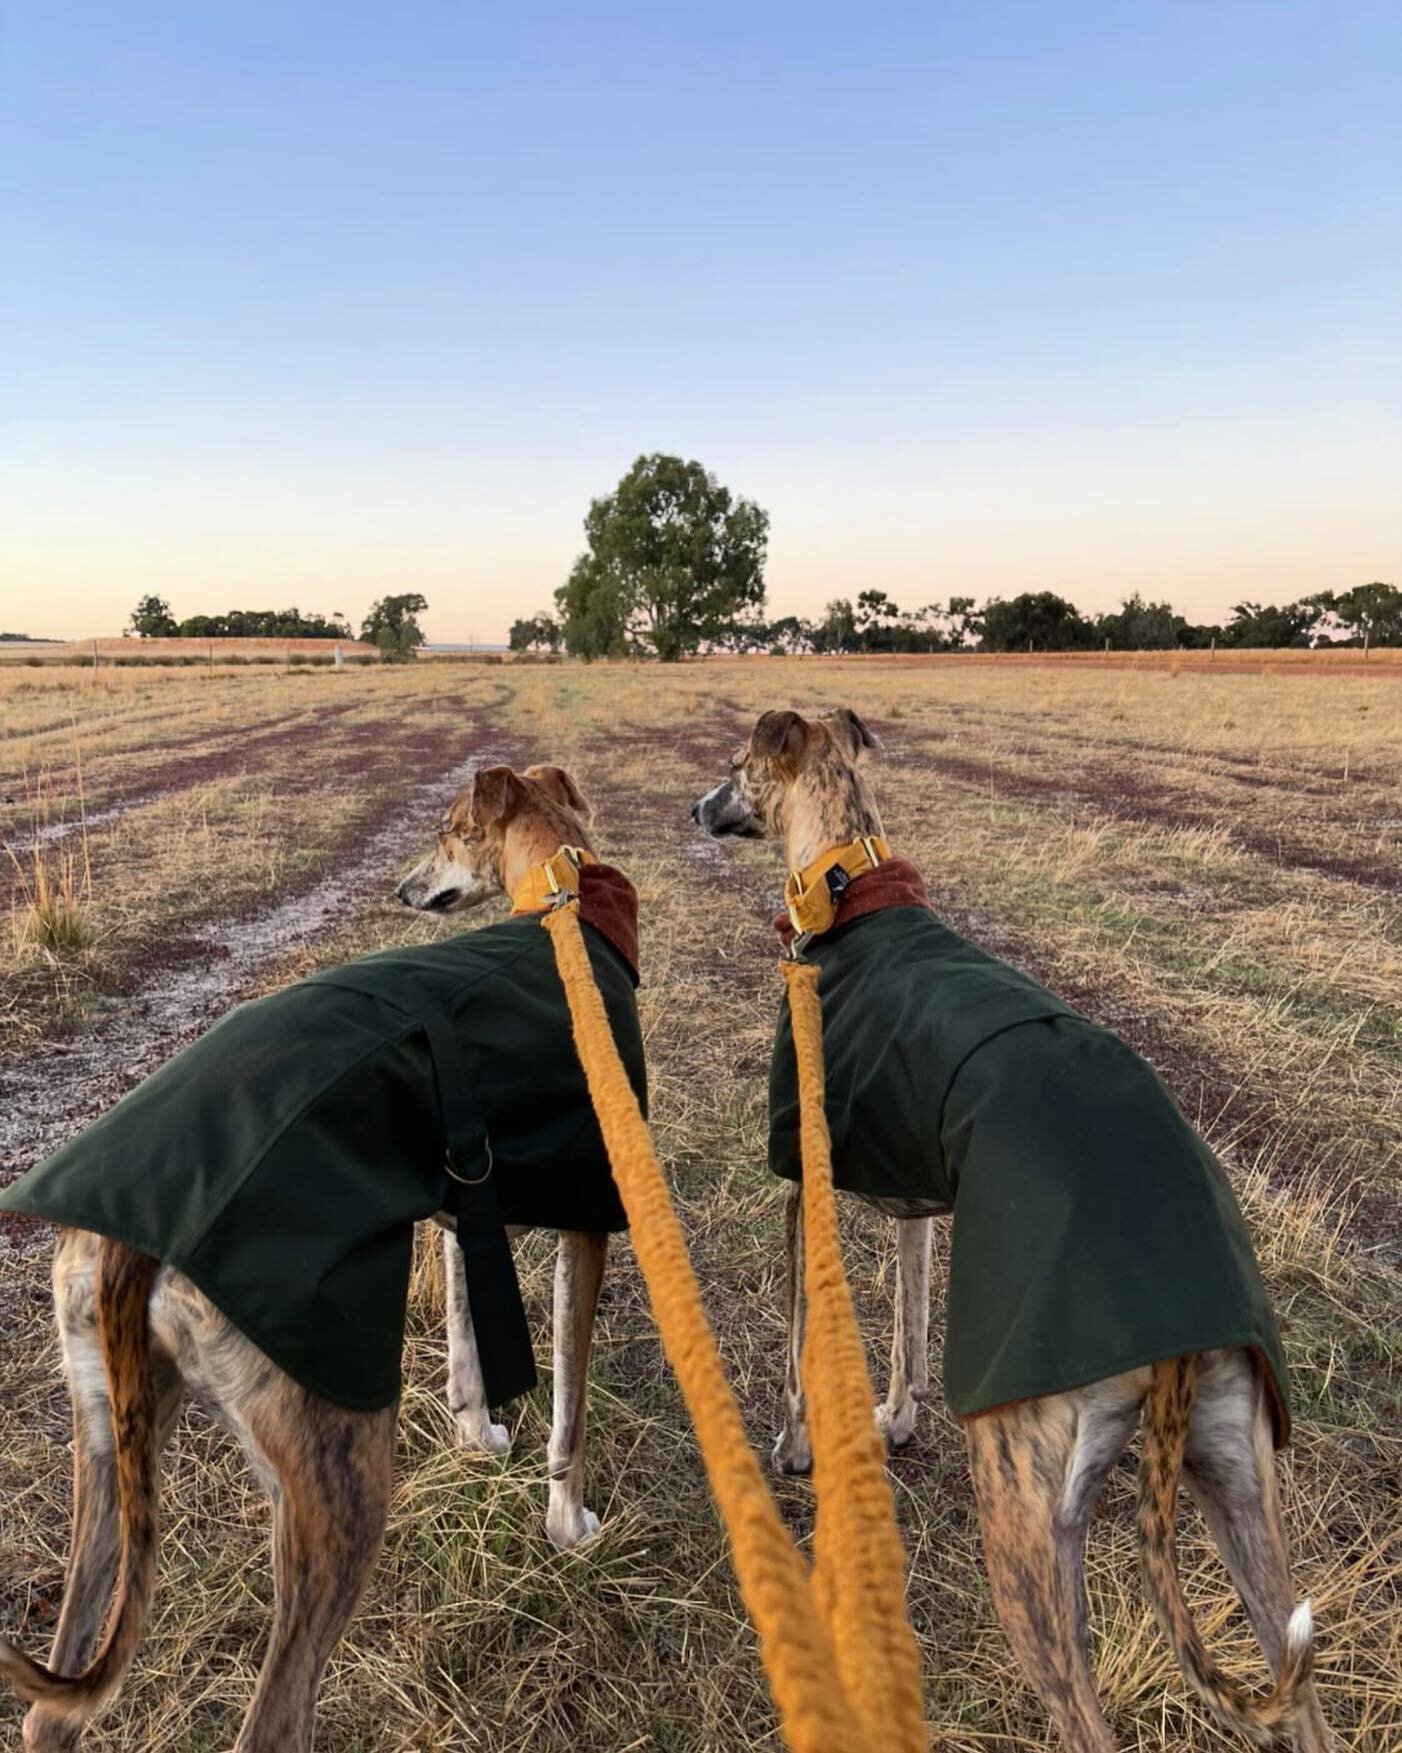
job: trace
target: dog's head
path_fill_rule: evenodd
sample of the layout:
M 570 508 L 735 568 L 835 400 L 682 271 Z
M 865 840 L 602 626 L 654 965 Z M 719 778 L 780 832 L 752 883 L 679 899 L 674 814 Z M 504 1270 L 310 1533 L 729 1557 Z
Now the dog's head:
M 450 807 L 440 825 L 436 848 L 399 883 L 396 893 L 405 904 L 427 912 L 449 913 L 469 909 L 496 895 L 510 892 L 531 866 L 553 857 L 563 844 L 592 850 L 586 826 L 591 814 L 573 778 L 562 767 L 530 766 L 519 774 L 505 765 L 480 769 Z
M 807 850 L 815 840 L 826 838 L 809 857 L 858 834 L 881 832 L 875 802 L 858 768 L 864 755 L 881 747 L 878 740 L 852 708 L 842 707 L 809 719 L 790 709 L 762 713 L 746 743 L 732 757 L 728 777 L 696 802 L 691 813 L 697 824 L 714 837 L 783 835 L 793 852 Z

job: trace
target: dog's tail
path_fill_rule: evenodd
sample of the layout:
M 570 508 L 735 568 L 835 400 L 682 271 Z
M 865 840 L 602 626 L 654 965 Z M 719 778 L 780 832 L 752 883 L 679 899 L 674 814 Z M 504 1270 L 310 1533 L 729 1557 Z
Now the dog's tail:
M 0 1639 L 0 1673 L 23 1698 L 65 1717 L 81 1720 L 91 1714 L 116 1691 L 135 1652 L 154 1581 L 158 1524 L 158 1439 L 149 1324 L 149 1299 L 159 1263 L 122 1243 L 105 1239 L 99 1249 L 96 1277 L 98 1335 L 107 1379 L 115 1462 L 120 1536 L 120 1564 L 115 1596 L 100 1647 L 85 1672 L 71 1677 L 58 1675 Z
M 1290 1615 L 1277 1682 L 1269 1694 L 1259 1699 L 1245 1695 L 1209 1655 L 1184 1600 L 1177 1571 L 1175 1522 L 1177 1492 L 1196 1389 L 1197 1361 L 1191 1355 L 1155 1364 L 1146 1406 L 1138 1511 L 1141 1565 L 1146 1588 L 1160 1626 L 1190 1683 L 1217 1717 L 1259 1747 L 1275 1747 L 1292 1729 L 1305 1708 L 1301 1693 L 1313 1670 L 1313 1620 L 1308 1600 Z

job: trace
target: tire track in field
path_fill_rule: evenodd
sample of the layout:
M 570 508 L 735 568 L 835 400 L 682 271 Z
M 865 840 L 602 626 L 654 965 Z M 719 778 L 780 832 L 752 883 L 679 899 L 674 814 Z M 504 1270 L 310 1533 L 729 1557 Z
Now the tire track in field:
M 1298 827 L 1324 826 L 1356 831 L 1351 822 L 1302 821 L 1296 810 L 1296 832 L 1276 831 L 1243 818 L 1242 812 L 1200 804 L 1140 770 L 1108 762 L 1053 774 L 1014 769 L 993 759 L 956 753 L 940 738 L 908 730 L 887 744 L 886 759 L 890 765 L 941 775 L 973 791 L 999 798 L 1041 803 L 1063 813 L 1067 806 L 1085 808 L 1104 818 L 1150 828 L 1220 830 L 1235 848 L 1281 870 L 1325 877 L 1390 894 L 1402 893 L 1402 871 L 1395 856 L 1386 851 L 1341 852 L 1309 842 L 1299 836 Z M 1380 820 L 1377 833 L 1391 831 Z
M 515 739 L 465 721 L 462 734 L 477 743 L 469 755 L 415 787 L 374 826 L 357 831 L 353 854 L 308 886 L 257 912 L 203 923 L 187 949 L 195 952 L 178 966 L 166 966 L 137 986 L 114 1017 L 44 1049 L 0 1074 L 0 1180 L 8 1181 L 63 1143 L 159 1063 L 216 1021 L 253 983 L 259 970 L 277 957 L 313 940 L 328 924 L 390 892 L 392 879 L 415 835 L 423 840 L 426 818 L 450 802 L 478 766 L 514 758 Z M 506 702 L 500 696 L 479 709 L 481 719 Z

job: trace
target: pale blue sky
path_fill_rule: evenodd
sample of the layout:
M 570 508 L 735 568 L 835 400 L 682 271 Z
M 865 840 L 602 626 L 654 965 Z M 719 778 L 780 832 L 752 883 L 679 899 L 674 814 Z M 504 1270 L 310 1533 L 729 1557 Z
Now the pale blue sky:
M 501 637 L 510 618 L 546 604 L 579 547 L 582 512 L 645 449 L 694 455 L 772 512 L 770 602 L 782 613 L 876 584 L 910 607 L 956 592 L 1057 588 L 1096 609 L 1139 587 L 1214 619 L 1237 601 L 1402 575 L 1402 9 L 1394 4 L 928 4 L 914 8 L 265 4 L 16 4 L 7 10 L 0 77 L 1 624 L 66 634 L 116 631 L 140 590 L 158 588 L 183 615 L 242 604 L 360 611 L 386 589 L 423 588 L 433 638 Z

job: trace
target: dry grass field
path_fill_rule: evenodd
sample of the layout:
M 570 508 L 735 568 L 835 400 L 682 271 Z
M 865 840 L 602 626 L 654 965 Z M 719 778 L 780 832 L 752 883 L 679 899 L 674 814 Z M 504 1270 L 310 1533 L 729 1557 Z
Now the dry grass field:
M 1049 982 L 1148 1055 L 1229 1162 L 1259 1243 L 1294 1373 L 1298 1435 L 1281 1468 L 1301 1591 L 1317 1604 L 1321 1693 L 1344 1746 L 1369 1753 L 1402 1747 L 1402 855 L 1402 675 L 1394 665 L 1229 668 L 755 659 L 676 668 L 452 665 L 347 671 L 3 671 L 0 702 L 0 1174 L 20 1171 L 237 1000 L 362 951 L 462 928 L 398 909 L 390 887 L 470 768 L 486 760 L 557 759 L 573 769 L 596 807 L 601 850 L 629 870 L 643 895 L 643 1005 L 658 1139 L 755 1445 L 768 1448 L 780 1392 L 779 1198 L 764 1169 L 765 1077 L 779 986 L 771 928 L 783 875 L 773 846 L 704 843 L 686 814 L 763 706 L 851 703 L 885 739 L 873 776 L 893 845 L 919 863 L 945 919 Z M 561 1556 L 543 1538 L 546 1387 L 512 1410 L 515 1456 L 489 1464 L 454 1452 L 443 1397 L 442 1291 L 428 1248 L 415 1279 L 396 1498 L 385 1557 L 323 1688 L 319 1746 L 335 1750 L 471 1748 L 538 1753 L 720 1753 L 779 1745 L 704 1480 L 625 1240 L 614 1252 L 594 1355 L 589 1501 L 605 1522 L 596 1544 Z M 231 1444 L 190 1412 L 167 1459 L 161 1589 L 124 1696 L 90 1737 L 95 1749 L 228 1748 L 256 1671 L 270 1590 L 267 1510 Z M 938 1744 L 972 1753 L 1044 1747 L 1044 1720 L 1014 1673 L 982 1580 L 969 1482 L 958 1428 L 935 1397 L 914 1443 L 890 1469 L 911 1561 L 910 1597 Z M 31 1225 L 0 1231 L 0 1627 L 42 1648 L 56 1612 L 67 1542 L 68 1432 L 47 1303 L 47 1238 Z M 1089 1572 L 1097 1681 L 1123 1747 L 1205 1750 L 1235 1746 L 1194 1708 L 1149 1619 L 1137 1584 L 1130 1463 L 1116 1472 L 1092 1533 Z M 1225 1576 L 1185 1505 L 1183 1571 L 1209 1641 L 1245 1679 L 1262 1668 Z M 849 1268 L 879 1375 L 890 1328 L 891 1226 L 855 1208 L 845 1213 Z M 524 1283 L 543 1345 L 551 1268 L 547 1237 L 523 1243 Z M 795 1531 L 811 1527 L 809 1485 L 789 1480 L 777 1492 Z M 18 1711 L 2 1701 L 0 1743 L 17 1746 Z M 939 1240 L 934 1328 L 937 1373 L 945 1241 Z

